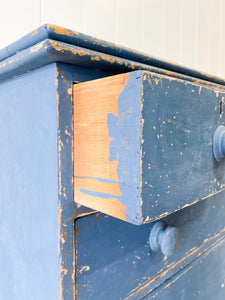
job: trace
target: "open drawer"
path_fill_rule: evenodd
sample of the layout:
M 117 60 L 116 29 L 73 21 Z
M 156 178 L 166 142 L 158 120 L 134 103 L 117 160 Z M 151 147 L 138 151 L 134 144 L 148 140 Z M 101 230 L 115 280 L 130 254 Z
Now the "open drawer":
M 73 85 L 74 115 L 74 196 L 75 202 L 134 224 L 146 223 L 162 217 L 213 195 L 225 189 L 225 160 L 216 161 L 213 152 L 213 139 L 215 131 L 219 126 L 224 124 L 223 106 L 225 93 L 222 89 L 197 83 L 144 71 L 136 71 Z

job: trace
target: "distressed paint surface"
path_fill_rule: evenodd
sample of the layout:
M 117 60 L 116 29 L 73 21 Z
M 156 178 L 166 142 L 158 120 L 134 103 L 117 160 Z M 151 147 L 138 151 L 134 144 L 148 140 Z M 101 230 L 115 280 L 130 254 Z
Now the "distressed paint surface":
M 163 72 L 163 69 L 173 72 L 182 74 L 185 76 L 189 76 L 204 80 L 210 81 L 216 83 L 223 84 L 225 83 L 224 79 L 216 77 L 206 73 L 200 72 L 196 70 L 190 69 L 156 57 L 128 48 L 109 42 L 96 38 L 71 30 L 58 26 L 50 24 L 46 24 L 36 29 L 29 34 L 20 39 L 14 43 L 5 48 L 0 51 L 0 62 L 12 56 L 21 51 L 47 39 L 50 39 L 72 45 L 81 47 L 99 52 L 103 54 L 107 54 L 111 56 L 118 57 L 145 65 L 146 65 L 161 69 Z
M 216 84 L 224 84 L 224 80 L 200 73 L 169 64 L 167 70 L 159 68 L 168 64 L 156 65 L 151 57 L 145 59 L 132 51 L 99 41 L 81 36 L 80 44 L 75 43 L 77 33 L 47 25 L 2 51 L 0 55 L 4 60 L 0 62 L 0 96 L 2 134 L 1 139 L 1 188 L 2 194 L 0 204 L 0 298 L 33 299 L 69 299 L 108 298 L 123 294 L 129 299 L 138 299 L 148 294 L 184 267 L 193 262 L 207 250 L 224 237 L 223 172 L 223 164 L 217 165 L 212 162 L 211 154 L 201 147 L 202 155 L 200 161 L 204 168 L 202 174 L 215 180 L 199 182 L 199 187 L 192 193 L 204 198 L 211 197 L 190 207 L 183 208 L 191 203 L 185 203 L 182 210 L 164 218 L 172 225 L 177 225 L 181 230 L 183 240 L 181 246 L 173 257 L 168 259 L 148 251 L 148 235 L 152 225 L 135 226 L 100 214 L 86 217 L 94 211 L 74 203 L 73 194 L 73 122 L 72 82 L 90 80 L 118 73 L 142 69 L 169 76 L 163 82 L 170 81 L 175 78 L 185 79 L 188 86 L 192 81 L 194 98 L 203 105 L 222 100 L 222 92 L 215 92 Z M 157 205 L 153 197 L 142 210 L 142 221 L 139 216 L 141 200 L 129 207 L 130 200 L 134 190 L 142 183 L 136 175 L 138 169 L 142 167 L 137 159 L 138 165 L 129 180 L 139 181 L 136 185 L 130 185 L 128 197 L 119 198 L 127 220 L 137 223 L 150 221 L 152 216 L 143 212 L 148 211 L 153 200 L 154 212 L 161 217 L 174 209 L 182 197 L 174 197 L 175 202 L 163 201 Z M 130 163 L 124 164 L 124 153 L 116 154 L 125 133 L 115 134 L 118 130 L 116 124 L 120 119 L 120 110 L 118 105 L 117 114 L 108 111 L 107 124 L 110 138 L 109 161 L 117 161 L 117 175 L 122 181 L 113 192 L 124 196 L 123 184 L 126 180 L 126 170 Z M 151 74 L 151 83 L 144 81 L 152 97 L 152 86 L 157 95 L 157 84 L 169 94 L 159 75 Z M 218 119 L 218 103 L 212 115 L 201 108 L 199 112 L 209 119 L 223 125 L 223 115 Z M 87 182 L 90 196 L 103 187 L 98 177 Z M 150 186 L 143 190 L 149 198 L 154 176 L 148 176 L 149 168 L 145 174 Z M 201 136 L 204 145 L 210 146 L 209 131 L 202 137 L 196 129 L 196 137 Z M 148 124 L 138 121 L 139 126 L 145 131 L 148 139 Z M 221 264 L 217 263 L 217 279 L 218 283 L 221 279 Z M 179 79 L 173 86 L 173 92 L 179 96 Z M 202 269 L 199 265 L 189 276 L 194 278 Z M 158 144 L 158 150 L 164 150 L 164 140 Z M 213 259 L 206 261 L 210 273 Z M 29 72 L 29 73 L 6 82 L 9 78 Z M 128 102 L 123 102 L 125 106 L 132 98 L 125 92 Z M 147 158 L 143 143 L 143 162 Z M 105 185 L 107 193 L 112 191 L 110 185 Z M 185 124 L 189 119 L 180 118 L 181 124 Z M 188 184 L 182 189 L 185 200 L 185 187 L 187 192 Z M 190 178 L 181 173 L 187 183 Z M 195 120 L 202 121 L 196 113 Z M 216 290 L 217 286 L 213 284 L 211 290 Z M 108 288 L 102 289 L 103 281 Z M 222 261 L 222 254 L 216 256 Z M 187 100 L 184 105 L 192 105 Z M 141 141 L 146 141 L 143 133 Z M 195 98 L 198 92 L 201 98 Z M 122 105 L 121 113 L 125 112 Z M 167 158 L 162 155 L 162 161 Z M 173 119 L 174 126 L 177 119 Z M 213 171 L 209 167 L 212 163 Z
M 0 62 L 0 81 L 5 80 L 13 76 L 19 75 L 53 62 L 61 62 L 84 67 L 92 68 L 115 74 L 141 69 L 151 70 L 157 73 L 162 73 L 177 77 L 184 78 L 192 81 L 197 79 L 173 72 L 139 63 L 126 59 L 115 56 L 102 53 L 54 40 L 50 39 L 46 39 L 28 48 L 26 48 Z M 213 83 L 206 82 L 206 84 L 211 84 Z
M 151 252 L 149 248 L 149 242 L 148 242 L 150 231 L 154 223 L 137 226 L 100 214 L 96 214 L 91 216 L 78 219 L 75 224 L 76 232 L 77 273 L 76 286 L 78 299 L 140 299 L 151 292 L 157 287 L 179 271 L 202 255 L 211 247 L 220 240 L 225 237 L 225 211 L 224 198 L 225 192 L 221 192 L 210 199 L 207 199 L 173 214 L 163 219 L 169 226 L 175 226 L 180 229 L 181 242 L 175 254 L 169 257 L 163 257 L 161 252 Z M 205 281 L 205 277 L 199 280 Z
M 219 125 L 224 124 L 224 91 L 178 79 L 143 71 L 135 71 L 126 76 L 122 74 L 107 78 L 74 86 L 75 163 L 75 201 L 92 208 L 135 224 L 145 223 L 160 218 L 219 192 L 225 188 L 225 160 L 217 163 L 213 157 L 212 146 L 214 132 Z
M 166 299 L 171 300 L 181 300 L 179 299 L 187 300 L 191 299 L 200 300 L 206 299 L 219 300 L 223 300 L 225 297 L 225 262 L 224 258 L 225 248 L 225 239 L 224 239 L 215 245 L 201 257 L 193 262 L 184 269 L 179 272 L 174 276 L 157 289 L 151 294 L 143 298 L 144 300 L 151 299 L 155 299 L 162 300 Z
M 74 224 L 76 218 L 91 213 L 92 210 L 76 205 L 73 200 L 73 158 L 72 93 L 72 82 L 89 80 L 105 76 L 109 74 L 72 66 L 60 63 L 47 66 L 11 80 L 0 83 L 1 106 L 0 121 L 3 132 L 1 136 L 1 186 L 2 194 L 0 202 L 0 292 L 0 299 L 75 299 L 75 265 Z
M 74 232 L 73 227 L 75 216 L 76 207 L 73 201 L 73 181 L 70 179 L 73 177 L 72 158 L 72 135 L 73 131 L 72 122 L 72 91 L 69 92 L 69 88 L 71 89 L 73 77 L 72 67 L 61 64 L 56 64 L 56 93 L 57 115 L 58 152 L 58 183 L 59 187 L 58 214 L 59 250 L 59 259 L 60 263 L 59 274 L 59 300 L 70 299 L 74 299 L 75 297 L 74 279 L 75 269 L 75 259 Z
M 76 271 L 75 267 L 76 259 L 74 239 L 75 235 L 74 228 L 74 222 L 78 217 L 87 215 L 91 213 L 91 210 L 74 203 L 73 194 L 74 187 L 73 160 L 73 116 L 72 85 L 75 80 L 80 82 L 109 75 L 104 73 L 77 67 L 57 62 L 55 72 L 57 114 L 58 153 L 58 184 L 59 188 L 58 201 L 58 215 L 59 251 L 59 260 L 60 264 L 59 269 L 59 300 L 75 299 L 76 295 L 75 284 L 75 277 Z
M 74 85 L 73 89 L 74 105 L 74 169 L 75 201 L 81 204 L 114 216 L 123 220 L 131 220 L 139 219 L 138 206 L 131 206 L 130 204 L 127 212 L 126 206 L 134 197 L 138 200 L 139 194 L 137 188 L 139 184 L 139 178 L 135 176 L 139 171 L 139 162 L 138 158 L 140 150 L 139 139 L 140 125 L 139 121 L 140 117 L 140 103 L 132 101 L 133 97 L 140 98 L 140 76 L 135 74 L 124 74 L 104 79 Z
M 29 35 L 17 42 L 15 48 L 10 56 L 6 55 L 4 60 L 0 61 L 0 82 L 14 76 L 17 76 L 43 66 L 50 63 L 57 62 L 61 62 L 70 64 L 99 70 L 113 74 L 123 73 L 135 70 L 148 70 L 153 72 L 187 80 L 189 81 L 201 83 L 205 85 L 214 86 L 220 84 L 222 89 L 224 84 L 224 80 L 210 75 L 207 75 L 197 72 L 193 78 L 191 72 L 184 72 L 178 73 L 174 71 L 151 65 L 145 63 L 145 60 L 137 61 L 131 59 L 118 56 L 114 52 L 113 56 L 112 54 L 105 53 L 101 49 L 99 52 L 94 50 L 63 42 L 59 40 L 55 40 L 52 38 L 46 38 L 45 31 L 42 31 L 40 40 L 36 39 L 30 38 Z M 3 49 L 3 53 L 8 49 Z M 29 42 L 29 38 L 32 42 Z M 37 31 L 35 31 L 34 36 Z
M 143 130 L 142 159 L 143 183 L 142 198 L 143 202 L 142 209 L 142 214 L 143 222 L 161 215 L 175 211 L 202 199 L 209 197 L 225 188 L 225 160 L 217 163 L 214 158 L 212 148 L 213 135 L 218 126 L 224 124 L 224 101 L 225 95 L 223 91 L 187 82 L 158 75 L 143 73 L 143 104 L 142 117 L 144 121 Z M 222 109 L 218 109 L 221 105 Z

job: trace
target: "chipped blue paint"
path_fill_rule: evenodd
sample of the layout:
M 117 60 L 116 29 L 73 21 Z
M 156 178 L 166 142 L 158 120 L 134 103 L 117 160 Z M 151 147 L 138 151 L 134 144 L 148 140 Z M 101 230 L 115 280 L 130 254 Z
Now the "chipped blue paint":
M 114 198 L 118 199 L 120 203 L 125 209 L 126 220 L 131 223 L 137 224 L 141 224 L 140 201 L 140 148 L 141 150 L 140 141 L 141 138 L 140 133 L 140 127 L 141 105 L 140 101 L 141 95 L 141 76 L 142 72 L 136 71 L 129 74 L 128 78 L 123 87 L 123 90 L 118 97 L 118 110 L 116 115 L 111 112 L 108 113 L 107 118 L 108 135 L 111 139 L 109 147 L 109 161 L 114 161 L 118 162 L 117 170 L 118 178 L 118 182 L 110 180 L 96 179 L 102 182 L 119 183 L 119 188 L 121 195 L 117 196 L 101 192 L 93 191 L 86 189 L 80 189 L 80 192 L 84 193 L 84 194 L 105 199 Z
M 114 57 L 110 55 L 104 58 L 101 53 L 71 45 L 47 39 L 34 46 L 24 50 L 22 50 L 16 54 L 6 59 L 0 63 L 0 81 L 5 80 L 11 77 L 16 76 L 48 64 L 55 62 L 61 62 L 79 66 L 91 68 L 103 71 L 112 74 L 124 72 L 135 69 L 135 68 L 140 69 L 146 68 L 146 65 L 139 64 L 135 66 L 131 61 L 124 59 L 118 58 L 116 62 Z M 147 67 L 148 70 L 151 67 Z M 158 72 L 162 72 L 159 69 Z
M 108 129 L 108 134 L 111 139 L 109 161 L 118 161 L 117 171 L 119 180 L 119 185 L 121 194 L 118 198 L 121 204 L 126 206 L 125 212 L 127 220 L 128 221 L 135 224 L 140 224 L 140 168 L 140 164 L 139 160 L 140 156 L 140 111 L 141 113 L 140 105 L 141 91 L 140 87 L 141 83 L 141 72 L 137 71 L 129 74 L 129 76 L 123 90 L 118 98 L 118 114 L 116 115 L 109 113 L 107 121 Z
M 142 212 L 144 221 L 150 220 L 166 213 L 171 213 L 186 206 L 194 203 L 221 191 L 225 188 L 225 161 L 223 160 L 218 163 L 214 158 L 212 146 L 214 133 L 217 127 L 225 124 L 224 114 L 223 109 L 221 115 L 219 109 L 219 104 L 225 96 L 224 91 L 217 89 L 213 89 L 181 80 L 172 80 L 168 77 L 143 72 L 143 106 L 142 117 L 144 120 L 143 133 L 142 158 L 143 182 L 142 197 L 143 201 Z
M 56 63 L 56 92 L 58 96 L 57 98 L 58 124 L 58 160 L 59 168 L 59 208 L 59 231 L 60 237 L 59 241 L 60 245 L 60 251 L 59 256 L 60 262 L 61 294 L 62 300 L 73 299 L 75 298 L 75 271 L 74 267 L 75 251 L 74 238 L 75 234 L 74 229 L 74 221 L 81 215 L 85 215 L 86 213 L 90 213 L 90 209 L 83 207 L 77 207 L 73 198 L 73 159 L 72 155 L 73 151 L 73 122 L 72 124 L 73 116 L 72 87 L 72 82 L 77 81 L 81 82 L 84 81 L 99 78 L 106 75 L 105 73 L 97 72 L 93 70 L 88 70 L 84 68 L 79 68 L 69 65 L 61 63 Z
M 2 61 L 17 53 L 34 45 L 46 39 L 50 39 L 72 45 L 96 51 L 118 57 L 145 65 L 148 65 L 156 68 L 157 69 L 165 69 L 169 71 L 174 72 L 188 76 L 205 80 L 219 84 L 225 84 L 224 79 L 220 78 L 214 76 L 181 66 L 147 54 L 130 49 L 124 47 L 113 43 L 104 41 L 81 33 L 49 24 L 45 24 L 12 44 L 5 48 L 0 51 L 0 61 Z
M 74 249 L 74 222 L 77 217 L 86 213 L 90 213 L 90 209 L 75 206 L 73 198 L 72 125 L 72 95 L 69 91 L 72 87 L 72 82 L 89 80 L 108 75 L 108 74 L 58 63 L 49 65 L 0 84 L 0 120 L 2 131 L 0 140 L 1 166 L 0 180 L 1 184 L 0 217 L 0 299 L 59 299 L 61 293 L 61 300 L 74 299 L 75 295 Z
M 148 300 L 152 299 L 163 300 L 181 300 L 188 300 L 192 299 L 197 300 L 221 300 L 225 299 L 225 262 L 224 258 L 225 248 L 225 238 L 215 245 L 205 253 L 197 260 L 191 262 L 188 267 L 182 270 L 170 278 L 165 282 L 157 289 L 155 290 L 149 295 L 141 299 Z
M 76 236 L 77 270 L 77 276 L 76 287 L 79 300 L 98 299 L 104 299 L 111 300 L 118 299 L 137 300 L 149 294 L 175 274 L 183 270 L 193 261 L 199 261 L 195 260 L 220 239 L 225 238 L 224 225 L 225 227 L 225 208 L 224 203 L 225 191 L 218 195 L 216 195 L 211 198 L 186 208 L 163 219 L 168 225 L 177 227 L 180 231 L 181 240 L 180 245 L 176 252 L 171 257 L 164 257 L 160 251 L 156 252 L 151 251 L 149 245 L 149 235 L 154 223 L 138 226 L 101 214 L 93 215 L 78 219 L 75 224 L 78 232 Z M 198 280 L 203 284 L 208 276 L 205 272 L 203 277 L 198 275 Z M 219 280 L 224 280 L 223 277 L 218 276 Z
M 73 125 L 72 124 L 72 103 L 71 94 L 68 94 L 67 89 L 72 86 L 73 76 L 72 67 L 68 65 L 56 64 L 56 92 L 58 95 L 57 100 L 58 122 L 57 120 L 58 128 L 57 132 L 58 136 L 58 146 L 59 184 L 58 204 L 59 224 L 59 251 L 60 271 L 60 296 L 64 299 L 74 299 L 75 295 L 74 286 L 75 276 L 74 263 L 73 265 L 75 248 L 74 243 L 74 220 L 76 216 L 75 214 L 77 208 L 73 200 L 73 183 L 72 179 L 73 175 L 72 148 Z
M 219 109 L 221 101 L 225 98 L 225 92 L 220 89 L 215 89 L 186 81 L 144 71 L 135 71 L 128 74 L 128 79 L 118 99 L 118 116 L 109 111 L 107 120 L 108 134 L 111 140 L 109 160 L 118 162 L 117 171 L 121 195 L 116 197 L 125 209 L 126 220 L 134 224 L 140 224 L 153 221 L 213 195 L 225 189 L 225 160 L 217 163 L 214 158 L 212 148 L 213 135 L 215 130 L 220 124 L 224 124 L 224 111 Z M 82 190 L 86 194 L 110 199 L 111 195 Z
M 0 81 L 6 80 L 12 77 L 17 76 L 48 64 L 55 62 L 61 62 L 84 67 L 90 68 L 112 74 L 116 74 L 126 72 L 137 70 L 148 70 L 159 74 L 163 74 L 187 80 L 188 81 L 195 82 L 196 78 L 171 71 L 163 69 L 127 59 L 118 57 L 100 52 L 83 48 L 70 44 L 50 39 L 46 39 L 28 48 L 22 49 L 13 55 L 0 62 Z M 224 84 L 224 82 L 219 80 L 209 81 L 207 82 L 203 80 L 197 80 L 203 84 L 214 86 L 218 84 Z
M 73 81 L 85 81 L 133 70 L 142 69 L 161 74 L 165 74 L 191 82 L 195 82 L 197 78 L 204 80 L 198 82 L 215 87 L 211 82 L 224 85 L 224 80 L 168 63 L 103 41 L 70 31 L 56 32 L 56 26 L 44 25 L 34 32 L 0 51 L 0 121 L 2 130 L 0 140 L 1 165 L 0 236 L 0 299 L 7 299 L 72 299 L 113 299 L 128 295 L 130 299 L 139 299 L 141 294 L 148 294 L 184 267 L 198 259 L 199 249 L 191 255 L 183 256 L 195 247 L 202 247 L 200 251 L 205 251 L 218 239 L 224 237 L 224 192 L 175 213 L 164 219 L 170 225 L 178 226 L 182 234 L 181 246 L 174 255 L 165 260 L 160 253 L 154 254 L 149 252 L 148 237 L 152 224 L 137 226 L 102 215 L 86 216 L 94 212 L 87 208 L 75 206 L 73 199 L 72 116 L 72 101 L 71 86 Z M 122 194 L 120 200 L 128 208 L 127 217 L 131 223 L 141 223 L 140 199 L 138 193 L 140 186 L 139 177 L 136 176 L 140 166 L 136 164 L 122 163 L 127 154 L 121 151 L 128 147 L 132 158 L 140 155 L 140 136 L 136 136 L 139 141 L 133 149 L 129 140 L 125 146 L 122 142 L 122 133 L 132 132 L 132 125 L 136 135 L 139 116 L 132 119 L 129 113 L 123 121 L 122 114 L 127 103 L 139 112 L 139 104 L 132 102 L 128 91 L 123 91 L 124 98 L 119 97 L 121 109 L 116 117 L 109 113 L 108 123 L 112 137 L 110 159 L 114 160 L 117 153 L 121 161 L 118 171 Z M 166 210 L 173 212 L 180 198 L 189 187 L 185 184 L 173 198 L 176 202 L 163 200 L 157 205 L 151 201 L 151 189 L 144 187 L 143 192 L 149 200 L 143 208 L 144 214 L 154 205 L 155 216 Z M 216 266 L 216 282 L 221 280 L 221 263 L 224 250 L 220 251 L 218 264 L 211 264 L 214 259 L 207 260 L 208 274 L 212 274 L 210 268 Z M 219 164 L 214 161 L 212 174 L 223 184 L 224 163 Z M 201 114 L 214 122 L 212 128 L 224 123 L 222 113 L 219 120 L 215 110 L 215 118 L 199 110 L 196 120 Z M 204 88 L 201 92 L 201 98 L 206 108 L 210 97 L 216 100 L 213 90 Z M 212 144 L 207 133 L 196 132 L 196 137 L 201 136 L 200 145 Z M 165 276 L 153 277 L 180 258 L 184 259 L 173 268 L 169 269 Z M 201 148 L 204 168 L 211 159 L 212 153 Z M 143 170 L 144 180 L 160 182 L 153 171 L 150 177 L 148 170 Z M 117 130 L 115 119 L 126 128 L 115 139 Z M 186 283 L 191 277 L 198 278 L 201 267 L 182 281 Z M 160 88 L 155 86 L 150 99 L 156 101 Z M 180 100 L 186 93 L 174 84 L 173 91 L 181 90 Z M 191 111 L 191 96 L 185 103 L 185 107 Z M 131 205 L 129 201 L 133 195 L 137 196 L 136 202 Z M 148 124 L 144 129 L 145 137 L 149 138 Z M 124 173 L 127 169 L 132 175 L 127 179 Z M 161 165 L 165 158 L 159 150 Z M 221 288 L 219 296 L 224 298 L 224 292 Z M 122 185 L 126 180 L 130 189 Z M 218 192 L 218 187 L 213 184 L 212 188 Z M 218 290 L 214 283 L 211 291 Z M 200 91 L 193 87 L 195 95 Z M 165 186 L 161 185 L 161 191 L 165 192 Z M 150 118 L 146 110 L 146 120 Z M 114 149 L 121 147 L 119 153 Z M 166 89 L 163 82 L 160 87 Z M 211 239 L 217 233 L 216 237 Z
M 38 29 L 33 31 L 29 34 L 28 34 L 11 44 L 4 48 L 0 50 L 0 62 L 14 55 L 19 52 L 32 46 L 48 38 L 47 28 L 45 25 L 38 28 Z

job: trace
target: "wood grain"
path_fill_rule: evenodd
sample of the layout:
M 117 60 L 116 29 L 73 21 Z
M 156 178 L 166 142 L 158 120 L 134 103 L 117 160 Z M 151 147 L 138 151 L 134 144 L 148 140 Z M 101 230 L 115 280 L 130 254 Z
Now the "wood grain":
M 112 214 L 122 219 L 125 219 L 125 206 L 120 203 L 117 196 L 121 194 L 118 181 L 118 174 L 117 172 L 118 160 L 110 160 L 110 143 L 112 139 L 109 137 L 108 126 L 108 114 L 117 115 L 118 109 L 118 99 L 119 95 L 122 91 L 127 80 L 127 74 L 116 76 L 113 77 L 80 84 L 73 86 L 74 110 L 74 174 L 75 178 L 74 182 L 75 186 L 74 191 L 75 201 L 79 203 L 104 212 Z M 95 196 L 92 192 L 102 193 L 102 197 Z M 109 193 L 112 197 L 108 197 Z

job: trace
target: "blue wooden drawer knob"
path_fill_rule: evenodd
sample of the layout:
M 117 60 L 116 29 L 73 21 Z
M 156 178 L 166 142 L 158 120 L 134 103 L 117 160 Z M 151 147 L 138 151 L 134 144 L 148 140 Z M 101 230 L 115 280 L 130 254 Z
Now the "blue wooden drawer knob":
M 214 134 L 213 145 L 213 150 L 215 159 L 219 162 L 221 160 L 225 157 L 225 126 L 221 125 L 216 129 L 216 130 Z
M 166 224 L 163 222 L 157 222 L 153 227 L 150 234 L 149 241 L 150 246 L 151 250 L 155 252 L 161 249 L 162 254 L 165 256 L 171 256 L 177 249 L 179 245 L 180 237 L 179 230 L 175 227 L 169 227 L 171 226 L 166 227 Z

